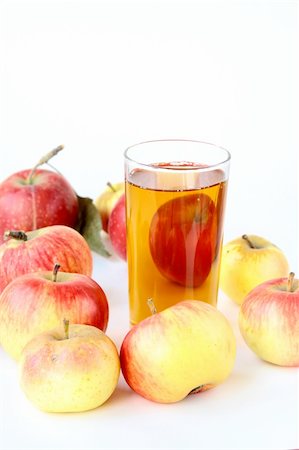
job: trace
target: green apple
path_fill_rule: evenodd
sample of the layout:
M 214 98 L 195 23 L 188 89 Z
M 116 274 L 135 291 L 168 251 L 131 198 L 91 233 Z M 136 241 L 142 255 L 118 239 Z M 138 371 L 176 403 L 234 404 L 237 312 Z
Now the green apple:
M 229 242 L 223 246 L 220 275 L 220 287 L 223 292 L 235 302 L 240 305 L 243 301 L 245 297 L 253 288 L 267 280 L 287 276 L 289 272 L 289 264 L 283 252 L 275 245 L 264 238 L 254 235 L 245 235 Z
M 95 327 L 87 325 L 70 325 L 68 330 L 67 321 L 65 328 L 57 328 L 36 336 L 24 347 L 19 364 L 20 370 L 20 384 L 28 399 L 40 409 L 49 412 L 78 412 L 93 409 L 103 404 L 111 395 L 115 389 L 118 382 L 120 367 L 119 356 L 115 345 L 104 332 Z

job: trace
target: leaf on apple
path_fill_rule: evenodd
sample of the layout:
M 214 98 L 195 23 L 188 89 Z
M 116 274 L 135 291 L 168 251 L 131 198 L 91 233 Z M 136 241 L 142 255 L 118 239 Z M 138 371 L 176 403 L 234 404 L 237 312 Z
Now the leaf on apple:
M 101 219 L 96 208 L 93 203 L 92 199 L 85 197 L 81 197 L 77 195 L 79 206 L 79 210 L 77 222 L 76 229 L 86 240 L 90 248 L 90 249 L 103 256 L 110 256 L 110 253 L 106 249 L 102 241 L 100 233 L 102 226 Z

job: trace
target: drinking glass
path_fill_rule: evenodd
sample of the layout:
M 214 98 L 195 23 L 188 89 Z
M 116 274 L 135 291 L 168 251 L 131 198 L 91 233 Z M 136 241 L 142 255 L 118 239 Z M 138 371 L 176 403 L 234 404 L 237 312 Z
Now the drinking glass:
M 220 264 L 223 232 L 223 222 L 230 162 L 230 154 L 226 149 L 209 143 L 191 140 L 155 140 L 134 145 L 125 150 L 126 215 L 130 321 L 133 326 L 151 314 L 148 304 L 150 298 L 158 312 L 182 300 L 189 299 L 197 299 L 216 306 L 217 300 Z

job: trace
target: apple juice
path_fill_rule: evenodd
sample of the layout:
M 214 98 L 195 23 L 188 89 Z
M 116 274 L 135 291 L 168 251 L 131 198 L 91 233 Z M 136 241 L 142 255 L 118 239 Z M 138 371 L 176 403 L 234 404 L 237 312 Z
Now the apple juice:
M 162 170 L 154 171 L 138 168 L 127 175 L 126 186 L 127 254 L 128 260 L 130 319 L 132 326 L 151 314 L 147 303 L 148 299 L 152 299 L 158 312 L 184 299 L 194 299 L 201 300 L 216 306 L 217 298 L 222 240 L 223 217 L 227 185 L 224 174 L 221 169 L 209 170 L 201 172 L 195 169 L 207 167 L 187 162 L 153 164 L 153 168 Z

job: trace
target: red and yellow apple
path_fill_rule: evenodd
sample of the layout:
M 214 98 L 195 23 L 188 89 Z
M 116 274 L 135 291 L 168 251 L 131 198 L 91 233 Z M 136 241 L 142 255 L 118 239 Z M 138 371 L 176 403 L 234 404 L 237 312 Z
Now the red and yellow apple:
M 52 272 L 39 272 L 22 275 L 13 280 L 4 290 L 0 296 L 0 342 L 4 350 L 15 359 L 19 359 L 23 347 L 36 335 L 61 325 L 61 317 L 67 317 L 72 323 L 93 325 L 105 331 L 107 327 L 109 311 L 106 295 L 99 285 L 87 275 L 61 272 L 57 273 L 57 264 Z
M 102 227 L 104 231 L 108 232 L 108 223 L 110 215 L 119 198 L 123 195 L 125 190 L 125 186 L 124 182 L 119 182 L 117 183 L 108 183 L 105 191 L 101 195 L 96 198 L 94 202 L 97 209 L 101 217 L 102 223 Z
M 236 341 L 231 327 L 224 315 L 215 308 L 207 303 L 195 300 L 186 300 L 157 313 L 134 326 L 125 337 L 121 347 L 120 355 L 122 372 L 129 386 L 136 392 L 147 399 L 162 403 L 170 403 L 180 401 L 189 394 L 206 390 L 217 385 L 225 380 L 233 370 L 236 352 Z
M 109 219 L 108 226 L 108 232 L 111 242 L 113 248 L 118 256 L 124 260 L 126 260 L 127 256 L 126 245 L 126 212 L 125 195 L 123 194 L 117 202 L 112 211 Z
M 10 176 L 0 184 L 0 243 L 4 242 L 3 235 L 6 230 L 15 229 L 29 231 L 57 224 L 74 227 L 76 223 L 79 209 L 77 196 L 73 189 L 66 179 L 61 175 L 52 171 L 40 169 L 36 169 L 33 174 L 31 170 L 24 170 L 16 173 Z
M 83 237 L 76 231 L 69 227 L 61 225 L 55 225 L 43 228 L 25 233 L 23 232 L 7 232 L 8 240 L 0 246 L 0 292 L 15 278 L 21 275 L 38 271 L 52 270 L 56 262 L 59 262 L 62 272 L 69 272 L 80 273 L 91 276 L 92 270 L 92 255 L 87 243 Z
M 210 271 L 212 263 L 215 257 L 217 241 L 217 219 L 215 211 L 215 205 L 212 199 L 206 194 L 190 194 L 176 198 L 165 203 L 158 209 L 153 218 L 150 227 L 149 238 L 149 242 L 152 258 L 156 266 L 162 275 L 168 279 L 184 286 L 197 287 L 201 285 L 207 277 Z
M 246 296 L 253 288 L 267 280 L 287 276 L 289 271 L 288 261 L 282 251 L 276 246 L 264 238 L 254 235 L 245 235 L 229 242 L 223 246 L 220 275 L 220 289 L 237 304 L 241 304 Z
M 96 408 L 103 404 L 111 396 L 117 385 L 120 371 L 119 356 L 115 344 L 98 328 L 86 325 L 75 324 L 69 326 L 69 330 L 59 327 L 37 336 L 30 341 L 23 350 L 19 365 L 20 375 L 20 386 L 29 400 L 40 409 L 47 412 L 80 412 Z
M 239 324 L 241 333 L 245 341 L 252 351 L 256 353 L 263 360 L 282 366 L 299 366 L 299 280 L 294 278 L 294 274 L 290 273 L 289 278 L 280 278 L 266 281 L 253 289 L 246 297 L 240 308 L 239 317 Z

